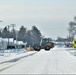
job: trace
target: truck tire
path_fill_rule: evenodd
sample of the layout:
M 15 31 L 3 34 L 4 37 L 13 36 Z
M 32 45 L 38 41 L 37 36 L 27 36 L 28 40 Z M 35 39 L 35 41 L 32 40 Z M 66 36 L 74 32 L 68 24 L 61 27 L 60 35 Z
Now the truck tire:
M 50 50 L 50 48 L 51 47 L 47 46 L 46 45 L 45 50 Z
M 40 51 L 41 47 L 39 46 L 37 46 L 33 49 L 36 51 Z
M 35 49 L 35 51 L 41 51 L 39 49 Z

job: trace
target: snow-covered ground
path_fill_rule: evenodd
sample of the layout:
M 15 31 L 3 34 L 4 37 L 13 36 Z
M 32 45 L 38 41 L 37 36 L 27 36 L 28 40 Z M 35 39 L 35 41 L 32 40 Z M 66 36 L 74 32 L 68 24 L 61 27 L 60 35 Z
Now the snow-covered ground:
M 10 64 L 14 64 L 13 65 L 8 67 L 1 70 L 0 69 L 0 74 L 68 74 L 73 75 L 71 74 L 76 74 L 76 57 L 71 55 L 66 49 L 67 48 L 54 47 L 56 48 L 51 49 L 50 51 L 46 51 L 42 49 L 39 53 L 38 51 L 37 53 L 26 58 L 26 57 L 14 62 L 8 62 L 5 64 L 1 66 L 5 66 Z
M 69 52 L 70 55 L 76 57 L 76 48 L 66 48 L 66 51 Z
M 17 50 L 13 49 L 11 50 L 0 50 L 0 62 L 1 64 L 6 62 L 7 61 L 13 60 L 24 56 L 27 55 L 28 55 L 35 52 L 36 51 L 28 51 L 24 49 L 15 49 Z
M 27 50 L 23 49 L 13 49 L 11 50 L 0 50 L 0 58 L 6 56 L 4 57 L 8 56 L 17 55 L 18 54 L 27 52 Z
M 57 45 L 54 47 L 59 48 L 65 48 L 65 50 L 69 52 L 69 54 L 75 57 L 76 55 L 76 48 L 69 47 L 65 47 L 65 45 Z

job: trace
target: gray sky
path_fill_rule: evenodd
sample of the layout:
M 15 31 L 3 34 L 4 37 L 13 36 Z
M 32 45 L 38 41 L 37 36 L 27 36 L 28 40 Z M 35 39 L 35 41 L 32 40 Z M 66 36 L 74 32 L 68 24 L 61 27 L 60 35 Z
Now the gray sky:
M 0 28 L 6 27 L 5 26 L 13 23 L 16 24 L 16 29 L 19 29 L 21 25 L 23 25 L 29 29 L 31 28 L 31 26 L 35 25 L 40 29 L 42 34 L 48 37 L 55 38 L 59 36 L 64 37 L 65 37 L 69 34 L 68 33 L 67 29 L 69 21 L 73 20 L 73 17 L 76 16 L 76 0 L 0 0 L 0 19 L 4 21 L 1 23 L 0 24 Z

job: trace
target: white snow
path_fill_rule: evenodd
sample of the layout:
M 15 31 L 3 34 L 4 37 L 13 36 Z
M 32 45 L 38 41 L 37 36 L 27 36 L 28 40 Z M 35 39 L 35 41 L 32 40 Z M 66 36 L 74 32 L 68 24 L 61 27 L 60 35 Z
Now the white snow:
M 10 49 L 8 50 L 0 50 L 0 56 L 7 56 L 17 54 L 22 53 L 27 51 L 23 49 Z
M 0 51 L 0 63 L 11 60 L 16 58 L 21 57 L 25 55 L 30 53 L 32 51 L 28 51 L 24 49 L 19 49 L 21 50 L 17 49 L 13 49 L 11 50 L 6 50 Z
M 67 48 L 60 48 L 56 47 L 54 48 L 49 51 L 42 50 L 39 52 L 38 52 L 35 54 L 26 58 L 22 58 L 21 60 L 14 62 L 15 64 L 11 66 L 10 67 L 5 69 L 1 71 L 0 70 L 0 74 L 72 74 L 70 75 L 75 74 L 76 74 L 76 57 L 75 56 L 71 56 L 71 54 L 65 49 Z M 12 63 L 10 62 L 6 64 L 12 64 L 13 62 Z

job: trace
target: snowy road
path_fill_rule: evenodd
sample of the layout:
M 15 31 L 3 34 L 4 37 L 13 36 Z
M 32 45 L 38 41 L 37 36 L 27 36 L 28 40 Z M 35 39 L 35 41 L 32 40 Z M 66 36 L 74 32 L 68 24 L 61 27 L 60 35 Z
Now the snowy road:
M 49 51 L 42 50 L 39 52 L 33 55 L 26 58 L 22 58 L 22 59 L 15 62 L 9 62 L 8 64 L 12 63 L 16 63 L 14 65 L 4 70 L 0 71 L 0 74 L 76 74 L 76 58 L 75 57 L 70 55 L 68 51 L 65 50 L 65 48 L 55 48 L 53 49 L 52 49 Z

